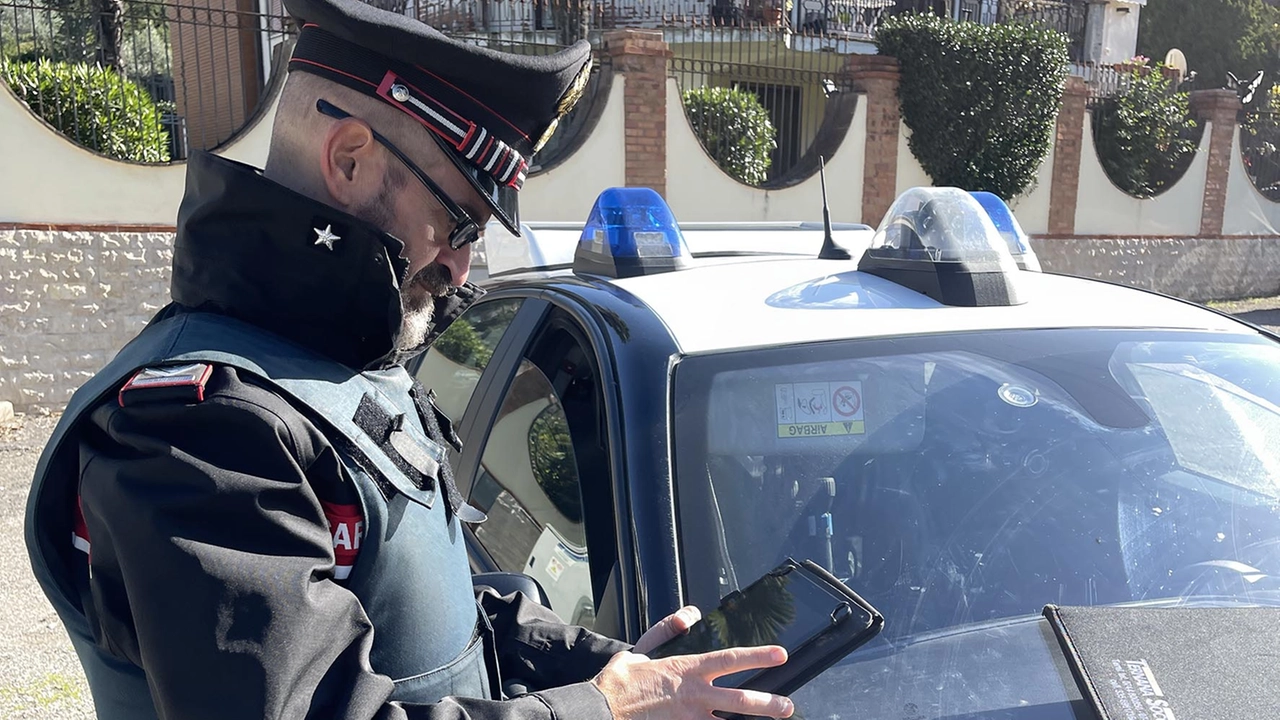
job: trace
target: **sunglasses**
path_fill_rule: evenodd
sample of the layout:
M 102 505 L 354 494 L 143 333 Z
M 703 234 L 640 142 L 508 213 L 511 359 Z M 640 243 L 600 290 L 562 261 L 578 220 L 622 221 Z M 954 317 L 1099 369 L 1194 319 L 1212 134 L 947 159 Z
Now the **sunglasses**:
M 441 205 L 449 215 L 454 227 L 449 236 L 449 245 L 454 251 L 480 239 L 483 235 L 484 229 L 436 183 L 398 148 L 385 137 L 371 128 L 374 138 L 401 161 Z M 355 117 L 325 100 L 319 99 L 316 106 L 318 111 L 325 115 L 341 120 Z

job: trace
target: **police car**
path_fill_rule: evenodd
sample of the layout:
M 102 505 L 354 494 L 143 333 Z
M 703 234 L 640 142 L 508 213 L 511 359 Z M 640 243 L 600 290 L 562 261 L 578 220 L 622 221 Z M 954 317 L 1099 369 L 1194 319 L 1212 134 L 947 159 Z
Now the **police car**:
M 1280 345 L 1265 331 L 1197 305 L 1107 283 L 1044 273 L 1007 207 L 995 197 L 944 188 L 913 188 L 898 199 L 877 228 L 844 224 L 680 225 L 652 190 L 614 188 L 602 193 L 585 224 L 530 224 L 519 239 L 490 230 L 484 250 L 488 294 L 456 322 L 411 368 L 458 423 L 465 450 L 454 458 L 460 487 L 488 519 L 467 532 L 475 572 L 521 572 L 538 580 L 560 617 L 627 640 L 687 602 L 708 610 L 788 557 L 815 559 L 874 605 L 887 619 L 880 635 L 795 693 L 798 715 L 809 718 L 1073 718 L 1080 699 L 1040 615 L 1045 605 L 1280 605 Z

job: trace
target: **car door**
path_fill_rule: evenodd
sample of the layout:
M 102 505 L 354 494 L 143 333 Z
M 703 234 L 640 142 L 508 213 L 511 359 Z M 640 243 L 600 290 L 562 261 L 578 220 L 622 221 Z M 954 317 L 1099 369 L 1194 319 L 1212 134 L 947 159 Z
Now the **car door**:
M 508 292 L 486 297 L 457 319 L 411 369 L 426 387 L 435 388 L 439 407 L 455 419 L 465 449 L 453 458 L 459 487 L 473 505 L 488 514 L 486 522 L 467 528 L 470 555 L 474 572 L 508 571 L 527 574 L 541 583 L 555 612 L 567 622 L 617 636 L 620 623 L 615 568 L 617 560 L 610 453 L 598 356 L 581 321 L 542 299 Z
M 546 302 L 531 297 L 509 294 L 483 298 L 455 320 L 427 351 L 407 364 L 407 370 L 436 395 L 436 405 L 450 418 L 463 444 L 463 452 L 448 451 L 460 489 L 465 495 L 469 490 L 469 477 L 457 470 L 466 464 L 476 420 L 494 378 L 508 376 L 512 368 L 508 361 L 512 346 L 523 346 L 537 318 L 545 310 Z

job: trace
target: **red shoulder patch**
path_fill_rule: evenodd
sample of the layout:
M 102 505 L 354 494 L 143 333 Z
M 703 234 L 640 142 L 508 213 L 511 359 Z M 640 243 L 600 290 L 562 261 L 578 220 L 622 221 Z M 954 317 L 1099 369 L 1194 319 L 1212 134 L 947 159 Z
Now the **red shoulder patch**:
M 139 370 L 119 391 L 118 402 L 121 407 L 144 402 L 168 401 L 193 402 L 203 402 L 205 387 L 212 373 L 213 366 L 206 363 L 195 363 L 181 366 L 161 367 L 152 367 Z
M 359 505 L 332 503 L 321 499 L 321 504 L 332 536 L 335 558 L 335 578 L 341 580 L 348 577 L 354 565 L 359 552 L 364 533 L 362 512 Z

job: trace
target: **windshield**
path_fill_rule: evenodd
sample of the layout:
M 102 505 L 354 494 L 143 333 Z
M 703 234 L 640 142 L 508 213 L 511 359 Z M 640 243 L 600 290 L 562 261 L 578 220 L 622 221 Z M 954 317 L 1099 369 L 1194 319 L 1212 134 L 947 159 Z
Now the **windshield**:
M 686 358 L 676 369 L 674 434 L 682 552 L 689 601 L 707 609 L 789 557 L 820 562 L 880 610 L 887 620 L 880 639 L 852 656 L 874 655 L 971 624 L 1038 614 L 1046 604 L 1089 605 L 1197 597 L 1249 602 L 1273 600 L 1280 576 L 1280 348 L 1261 336 L 1117 330 L 1045 330 L 971 333 L 849 342 Z

